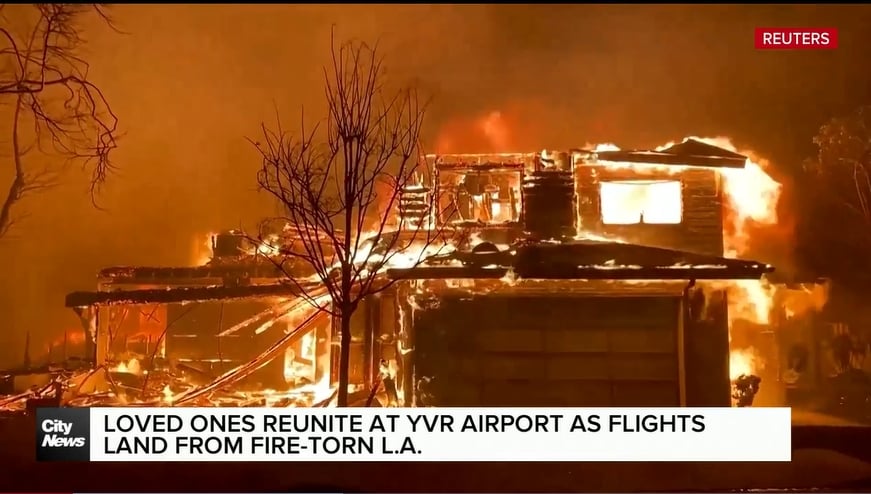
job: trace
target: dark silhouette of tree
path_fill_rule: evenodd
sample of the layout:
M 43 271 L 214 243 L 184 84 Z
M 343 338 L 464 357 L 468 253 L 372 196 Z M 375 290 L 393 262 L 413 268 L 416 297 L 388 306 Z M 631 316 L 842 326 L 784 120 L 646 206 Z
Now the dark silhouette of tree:
M 284 251 L 277 263 L 312 305 L 331 314 L 341 324 L 337 403 L 347 407 L 352 316 L 364 298 L 388 287 L 393 283 L 383 275 L 384 270 L 400 260 L 406 268 L 418 265 L 445 245 L 440 234 L 426 221 L 415 223 L 396 222 L 395 216 L 401 192 L 426 180 L 425 169 L 421 167 L 420 136 L 425 110 L 414 89 L 406 88 L 391 92 L 385 89 L 383 62 L 375 47 L 359 42 L 338 43 L 333 41 L 331 64 L 324 69 L 327 115 L 323 123 L 310 130 L 303 128 L 295 136 L 284 131 L 279 121 L 276 131 L 263 126 L 261 141 L 253 142 L 263 158 L 258 177 L 259 186 L 277 200 L 283 211 L 279 221 L 295 240 L 294 248 Z M 327 292 L 326 301 L 307 291 L 309 286 L 300 282 L 297 269 L 301 265 L 311 270 Z M 437 203 L 431 193 L 426 207 Z
M 82 53 L 85 42 L 81 32 L 81 24 L 85 16 L 94 15 L 112 26 L 104 7 L 99 4 L 5 4 L 0 7 L 0 102 L 11 109 L 6 141 L 10 149 L 8 156 L 12 180 L 4 196 L 0 195 L 0 237 L 6 234 L 21 215 L 13 211 L 18 203 L 27 196 L 45 190 L 55 184 L 69 164 L 77 163 L 90 172 L 92 197 L 111 170 L 110 153 L 116 146 L 117 120 L 101 90 L 87 78 L 89 66 Z
M 815 157 L 806 161 L 804 167 L 805 175 L 800 230 L 802 255 L 814 269 L 823 274 L 830 275 L 846 281 L 861 275 L 865 268 L 871 268 L 871 258 L 867 254 L 871 244 L 871 106 L 859 108 L 849 115 L 833 118 L 823 125 L 814 139 L 818 151 Z
M 828 342 L 831 352 L 832 359 L 836 369 L 839 374 L 860 370 L 866 355 L 871 348 L 871 344 L 856 326 L 841 323 L 834 325 L 833 333 Z

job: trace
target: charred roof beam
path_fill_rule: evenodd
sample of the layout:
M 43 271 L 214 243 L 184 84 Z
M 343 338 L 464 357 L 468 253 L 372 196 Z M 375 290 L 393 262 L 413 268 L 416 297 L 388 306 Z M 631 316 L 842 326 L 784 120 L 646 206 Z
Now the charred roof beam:
M 692 280 L 752 280 L 759 279 L 773 268 L 761 266 L 757 268 L 731 268 L 712 266 L 621 267 L 601 266 L 578 267 L 573 269 L 567 269 L 563 267 L 531 270 L 522 273 L 503 267 L 488 268 L 451 266 L 439 267 L 396 268 L 387 270 L 387 276 L 392 279 L 414 280 L 435 279 L 500 279 L 513 272 L 520 279 L 553 280 L 605 280 L 624 281 L 641 280 L 650 281 L 661 280 L 665 281 Z
M 290 283 L 280 283 L 267 285 L 235 286 L 183 287 L 179 288 L 161 289 L 122 290 L 104 292 L 74 292 L 67 295 L 65 303 L 65 307 L 72 308 L 99 305 L 117 305 L 124 304 L 137 305 L 193 302 L 198 301 L 215 301 L 259 297 L 277 297 L 300 296 L 300 287 Z M 311 289 L 315 290 L 321 284 L 311 283 Z

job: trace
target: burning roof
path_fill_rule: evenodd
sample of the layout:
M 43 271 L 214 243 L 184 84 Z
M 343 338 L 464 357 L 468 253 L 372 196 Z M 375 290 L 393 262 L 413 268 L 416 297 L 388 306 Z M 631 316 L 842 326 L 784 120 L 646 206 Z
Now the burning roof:
M 472 154 L 465 153 L 463 154 L 449 154 L 443 155 L 431 154 L 426 156 L 426 159 L 434 164 L 435 168 L 439 170 L 467 170 L 472 169 L 477 170 L 500 169 L 516 169 L 520 170 L 531 167 L 533 162 L 537 158 L 537 153 L 496 153 L 482 154 L 478 153 Z
M 596 151 L 598 161 L 644 164 L 726 168 L 744 168 L 748 157 L 725 149 L 690 138 L 660 150 L 616 150 Z
M 416 268 L 387 270 L 386 275 L 396 278 L 499 278 L 509 271 L 522 278 L 549 279 L 603 280 L 758 279 L 774 269 L 759 262 L 693 254 L 682 251 L 615 242 L 566 241 L 560 243 L 530 242 L 481 251 L 453 250 L 450 254 L 435 256 Z M 271 262 L 257 262 L 260 249 L 240 251 L 231 249 L 233 254 L 224 263 L 218 253 L 217 237 L 212 242 L 218 262 L 191 268 L 115 268 L 102 271 L 100 277 L 112 284 L 154 285 L 165 284 L 168 288 L 115 291 L 104 293 L 81 292 L 68 295 L 67 306 L 76 307 L 97 304 L 140 303 L 173 303 L 193 301 L 294 295 L 295 287 L 267 280 L 279 281 L 284 273 Z M 746 156 L 698 139 L 688 138 L 681 142 L 652 150 L 619 151 L 613 148 L 584 152 L 588 161 L 607 163 L 701 167 L 743 168 L 748 160 Z M 521 171 L 532 163 L 545 159 L 545 153 L 512 153 L 429 156 L 440 170 L 495 168 Z M 482 206 L 504 213 L 505 205 L 514 205 L 520 198 L 519 183 L 505 194 L 493 184 L 477 184 L 481 190 L 469 190 L 474 184 L 462 183 L 472 200 L 480 199 Z M 256 278 L 263 283 L 255 287 L 232 286 Z M 246 238 L 241 232 L 230 232 L 225 241 Z M 529 226 L 532 213 L 526 210 L 525 223 Z M 517 229 L 513 222 L 496 222 Z M 510 218 L 517 216 L 519 209 L 514 207 Z M 542 196 L 550 198 L 555 194 L 549 190 Z M 535 217 L 543 218 L 553 216 L 546 212 Z M 199 287 L 183 286 L 198 283 Z
M 735 152 L 730 151 L 721 147 L 706 143 L 691 138 L 670 146 L 660 151 L 663 153 L 685 156 L 700 156 L 726 158 L 732 158 L 742 160 L 742 166 L 747 157 Z
M 759 279 L 763 274 L 774 271 L 772 267 L 758 262 L 695 254 L 681 251 L 622 243 L 581 241 L 568 244 L 533 244 L 518 249 L 514 268 L 517 275 L 525 278 L 578 279 Z
M 129 266 L 112 267 L 101 270 L 97 277 L 119 283 L 142 283 L 163 281 L 168 283 L 174 280 L 185 280 L 239 278 L 249 277 L 258 278 L 279 278 L 285 276 L 284 272 L 273 263 L 266 261 L 254 262 L 258 259 L 253 256 L 249 258 L 239 258 L 235 264 L 227 264 L 219 265 L 213 264 L 191 267 L 163 267 Z
M 74 292 L 67 295 L 66 300 L 66 307 L 71 308 L 95 305 L 107 305 L 126 304 L 137 305 L 155 303 L 180 303 L 196 301 L 228 300 L 257 297 L 271 297 L 298 296 L 300 292 L 300 286 L 289 283 L 277 283 L 265 285 L 243 286 L 178 287 L 134 290 L 119 290 L 104 292 Z

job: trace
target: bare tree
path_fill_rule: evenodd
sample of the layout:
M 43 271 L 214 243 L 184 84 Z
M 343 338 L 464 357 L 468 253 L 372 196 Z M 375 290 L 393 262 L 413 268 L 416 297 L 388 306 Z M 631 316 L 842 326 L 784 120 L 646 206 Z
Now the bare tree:
M 867 283 L 867 269 L 871 268 L 871 257 L 867 254 L 871 245 L 871 107 L 862 107 L 847 115 L 830 119 L 820 129 L 814 139 L 817 149 L 816 155 L 804 163 L 804 172 L 799 181 L 801 201 L 797 201 L 797 249 L 807 268 L 837 279 L 841 283 Z
M 89 64 L 82 57 L 81 49 L 85 43 L 82 33 L 82 23 L 87 15 L 92 15 L 112 26 L 104 7 L 99 4 L 24 4 L 0 6 L 0 102 L 10 104 L 11 112 L 8 133 L 9 156 L 13 170 L 13 178 L 0 207 L 0 237 L 6 234 L 15 222 L 14 208 L 23 198 L 51 187 L 70 163 L 77 162 L 90 172 L 92 197 L 111 170 L 110 153 L 116 146 L 117 119 L 102 92 L 88 77 Z
M 401 258 L 405 267 L 418 265 L 445 245 L 441 236 L 428 221 L 397 223 L 391 213 L 397 209 L 401 193 L 418 184 L 423 174 L 419 141 L 425 110 L 414 90 L 406 88 L 391 93 L 385 89 L 383 63 L 376 48 L 360 42 L 332 43 L 332 63 L 324 69 L 327 112 L 325 122 L 307 131 L 303 123 L 301 132 L 294 136 L 284 131 L 279 121 L 277 130 L 269 130 L 264 124 L 262 141 L 254 143 L 263 157 L 258 176 L 259 186 L 278 200 L 284 215 L 280 219 L 297 239 L 297 246 L 282 256 L 281 267 L 310 303 L 339 320 L 341 328 L 338 405 L 347 407 L 352 316 L 364 298 L 387 288 L 392 284 L 382 273 Z M 326 290 L 328 302 L 316 299 L 298 279 L 291 266 L 309 267 Z M 435 194 L 430 194 L 429 207 L 435 203 Z
M 818 148 L 817 159 L 809 161 L 807 169 L 818 179 L 825 192 L 856 220 L 864 224 L 871 233 L 871 107 L 861 107 L 848 116 L 834 118 L 822 126 L 814 141 Z

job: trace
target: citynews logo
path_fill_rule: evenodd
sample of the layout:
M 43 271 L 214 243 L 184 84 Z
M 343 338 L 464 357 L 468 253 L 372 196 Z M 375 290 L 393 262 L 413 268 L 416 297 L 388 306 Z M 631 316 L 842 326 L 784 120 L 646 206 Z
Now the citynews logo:
M 37 461 L 89 461 L 90 455 L 88 440 L 90 428 L 90 413 L 88 408 L 38 408 L 36 415 L 36 453 Z
M 755 45 L 757 49 L 772 50 L 816 50 L 835 49 L 838 45 L 838 34 L 837 29 L 831 28 L 755 28 Z

